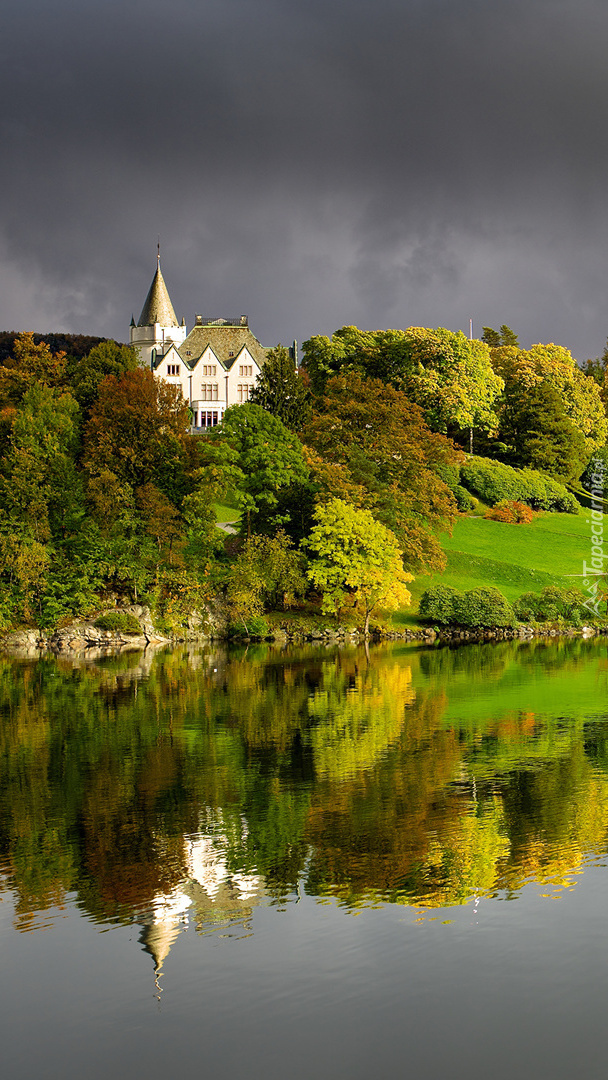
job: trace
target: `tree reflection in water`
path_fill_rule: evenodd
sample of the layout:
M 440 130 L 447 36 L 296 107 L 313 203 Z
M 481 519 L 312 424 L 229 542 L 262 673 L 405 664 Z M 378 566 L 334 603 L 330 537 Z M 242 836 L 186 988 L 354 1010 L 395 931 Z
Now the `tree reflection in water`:
M 417 650 L 400 644 L 378 646 L 370 650 L 256 647 L 245 651 L 186 649 L 80 664 L 50 659 L 0 660 L 0 874 L 16 898 L 16 920 L 20 930 L 40 925 L 40 914 L 70 900 L 98 922 L 139 921 L 143 943 L 159 972 L 169 947 L 186 920 L 202 933 L 220 924 L 229 933 L 248 933 L 253 906 L 261 902 L 280 905 L 303 890 L 354 907 L 386 901 L 433 907 L 462 904 L 482 895 L 514 895 L 530 879 L 557 889 L 568 886 L 587 859 L 605 853 L 608 822 L 608 729 L 606 725 L 606 644 L 578 641 Z

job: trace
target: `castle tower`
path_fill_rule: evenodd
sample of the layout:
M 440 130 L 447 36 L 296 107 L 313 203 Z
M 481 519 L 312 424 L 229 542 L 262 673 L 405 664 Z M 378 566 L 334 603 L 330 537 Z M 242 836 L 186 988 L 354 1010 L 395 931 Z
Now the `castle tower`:
M 164 354 L 172 344 L 179 347 L 185 339 L 187 331 L 184 319 L 179 325 L 160 268 L 160 251 L 157 255 L 157 269 L 144 304 L 138 323 L 132 319 L 130 329 L 130 343 L 137 350 L 141 366 L 152 367 L 156 359 Z

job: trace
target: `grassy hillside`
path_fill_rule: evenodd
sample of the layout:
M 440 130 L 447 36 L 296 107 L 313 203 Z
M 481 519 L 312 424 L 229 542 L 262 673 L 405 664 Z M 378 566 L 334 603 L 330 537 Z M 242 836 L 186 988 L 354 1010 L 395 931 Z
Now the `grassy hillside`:
M 447 566 L 444 574 L 416 578 L 411 587 L 413 600 L 410 612 L 394 617 L 396 624 L 414 621 L 421 595 L 431 585 L 441 582 L 463 591 L 481 586 L 495 586 L 511 601 L 527 591 L 539 592 L 549 584 L 563 588 L 580 587 L 583 561 L 590 558 L 590 527 L 584 509 L 578 516 L 553 513 L 540 514 L 530 525 L 500 523 L 477 517 L 460 517 L 456 523 L 452 535 L 442 534 L 441 541 L 447 556 Z

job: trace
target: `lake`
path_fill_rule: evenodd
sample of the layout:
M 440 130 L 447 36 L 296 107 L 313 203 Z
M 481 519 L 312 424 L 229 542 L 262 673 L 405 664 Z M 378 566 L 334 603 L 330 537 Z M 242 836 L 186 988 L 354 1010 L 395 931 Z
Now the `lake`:
M 608 985 L 608 642 L 576 639 L 428 649 L 396 643 L 357 648 L 187 648 L 85 661 L 0 658 L 0 942 L 2 970 L 0 1033 L 3 1078 L 136 1078 L 167 1072 L 213 1078 L 422 1078 L 603 1077 L 605 1016 Z

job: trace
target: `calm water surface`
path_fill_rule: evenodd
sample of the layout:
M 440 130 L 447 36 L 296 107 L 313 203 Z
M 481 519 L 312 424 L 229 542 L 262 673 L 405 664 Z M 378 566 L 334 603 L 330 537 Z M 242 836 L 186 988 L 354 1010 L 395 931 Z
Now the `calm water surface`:
M 3 1077 L 141 1078 L 163 1072 L 213 1078 L 346 1077 L 604 1077 L 608 977 L 608 644 L 578 641 L 430 649 L 394 645 L 365 650 L 251 648 L 240 652 L 185 650 L 75 664 L 47 659 L 0 660 L 0 1045 Z

